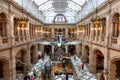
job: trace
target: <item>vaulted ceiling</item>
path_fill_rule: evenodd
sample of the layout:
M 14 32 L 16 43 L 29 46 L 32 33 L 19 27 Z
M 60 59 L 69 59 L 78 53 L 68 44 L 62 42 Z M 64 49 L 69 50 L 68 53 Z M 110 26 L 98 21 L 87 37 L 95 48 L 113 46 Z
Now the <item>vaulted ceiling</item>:
M 85 0 L 34 0 L 34 1 L 38 6 L 40 11 L 42 11 L 45 16 L 51 16 L 51 14 L 56 14 L 54 15 L 59 14 L 63 14 L 69 16 L 76 16 L 79 11 L 81 10 L 81 6 L 87 1 Z
M 15 2 L 19 5 L 25 9 L 33 15 L 40 20 L 45 23 L 53 23 L 54 18 L 57 14 L 61 14 L 65 16 L 68 23 L 75 23 L 79 21 L 94 10 L 97 7 L 106 1 L 107 0 L 12 0 Z

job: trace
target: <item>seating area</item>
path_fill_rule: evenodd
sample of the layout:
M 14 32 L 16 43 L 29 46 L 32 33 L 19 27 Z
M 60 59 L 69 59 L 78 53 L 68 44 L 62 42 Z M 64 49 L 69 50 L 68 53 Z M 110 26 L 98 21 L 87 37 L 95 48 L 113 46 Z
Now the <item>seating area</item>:
M 72 63 L 71 70 L 69 66 L 71 65 L 65 67 L 65 68 L 62 67 L 62 63 L 58 63 L 58 64 L 52 66 L 51 71 L 51 80 L 65 80 L 66 76 L 68 76 L 68 79 L 71 80 L 77 80 L 75 79 L 80 80 L 97 80 L 94 75 L 90 73 L 86 65 L 85 65 L 83 70 L 81 67 L 82 62 L 80 58 L 79 58 L 75 55 L 74 55 L 70 57 L 70 59 Z M 34 80 L 44 80 L 42 78 L 43 76 L 41 74 L 42 70 L 44 70 L 44 65 L 50 60 L 49 56 L 44 56 L 44 59 L 40 59 L 37 64 L 34 65 L 29 74 L 29 76 L 32 76 L 33 74 L 33 70 L 35 69 L 37 73 L 35 74 L 37 74 L 37 78 Z M 73 72 L 74 69 L 76 75 L 78 76 L 76 77 L 74 77 Z M 53 63 L 52 60 L 51 63 Z

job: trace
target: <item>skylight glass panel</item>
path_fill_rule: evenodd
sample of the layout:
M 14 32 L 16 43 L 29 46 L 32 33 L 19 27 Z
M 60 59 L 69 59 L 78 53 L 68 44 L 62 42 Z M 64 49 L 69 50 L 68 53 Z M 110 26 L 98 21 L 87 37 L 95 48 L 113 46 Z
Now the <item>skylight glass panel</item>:
M 40 5 L 49 1 L 51 0 L 34 0 L 37 5 Z
M 67 6 L 66 10 L 73 12 L 75 15 L 76 13 L 77 12 L 72 9 L 68 7 Z
M 43 15 L 47 16 L 55 16 L 55 12 L 53 11 L 49 11 L 49 12 Z
M 44 10 L 44 8 L 45 8 L 48 7 L 46 8 L 50 7 L 48 8 L 52 7 L 52 3 L 50 2 L 48 2 L 40 6 L 39 7 L 40 10 Z
M 74 13 L 70 11 L 66 11 L 66 13 L 68 13 L 72 15 L 72 16 L 76 16 L 75 15 Z
M 38 10 L 45 11 L 49 9 L 52 8 L 52 5 L 45 5 L 47 6 L 40 9 Z
M 52 7 L 43 12 L 43 14 L 45 14 L 49 12 L 50 11 L 54 11 L 54 8 Z
M 77 3 L 75 3 L 71 1 L 71 2 L 68 3 L 71 4 L 79 8 L 81 7 L 81 5 Z
M 73 14 L 72 14 L 68 12 L 67 11 L 64 15 L 67 17 L 73 17 Z
M 77 11 L 78 11 L 82 8 L 76 6 L 72 4 L 68 4 L 68 8 L 69 7 L 74 10 Z
M 84 4 L 86 0 L 70 0 L 73 1 L 79 4 L 79 5 L 83 5 Z

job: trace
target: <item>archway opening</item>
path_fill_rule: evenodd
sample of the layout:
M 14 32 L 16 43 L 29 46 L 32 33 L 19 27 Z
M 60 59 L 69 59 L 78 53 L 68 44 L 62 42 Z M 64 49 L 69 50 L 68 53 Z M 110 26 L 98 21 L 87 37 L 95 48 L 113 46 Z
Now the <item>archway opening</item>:
M 23 74 L 24 74 L 25 64 L 25 51 L 23 50 L 21 50 L 17 53 L 16 58 L 16 75 Z
M 5 61 L 1 59 L 0 62 L 0 80 L 8 80 L 10 78 L 9 71 L 9 64 Z
M 0 36 L 5 37 L 7 36 L 7 18 L 5 14 L 4 13 L 0 13 Z
M 98 50 L 95 52 L 96 56 L 96 72 L 98 73 L 104 70 L 104 55 L 101 53 L 102 52 Z
M 113 61 L 111 65 L 110 68 L 111 66 L 110 71 L 110 79 L 113 80 L 119 80 L 120 78 L 120 60 L 115 60 L 114 63 Z

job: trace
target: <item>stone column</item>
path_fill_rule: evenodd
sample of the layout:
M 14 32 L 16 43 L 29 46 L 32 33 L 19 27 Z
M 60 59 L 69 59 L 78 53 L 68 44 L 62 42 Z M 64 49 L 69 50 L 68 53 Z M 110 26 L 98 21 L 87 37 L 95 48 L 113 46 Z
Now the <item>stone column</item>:
M 10 51 L 10 64 L 9 62 L 10 68 L 10 80 L 15 80 L 16 78 L 16 60 L 15 56 L 16 58 L 16 53 L 14 52 L 15 50 L 13 46 Z
M 54 46 L 52 46 L 52 54 L 54 54 Z
M 94 52 L 93 54 L 92 47 L 90 47 L 89 53 L 90 51 L 89 56 L 89 69 L 91 73 L 96 73 L 96 56 Z M 92 44 L 91 43 L 91 45 L 92 45 Z
M 28 35 L 30 35 L 29 30 L 30 29 L 29 20 L 26 25 L 27 30 L 26 31 L 26 35 L 30 36 Z
M 14 31 L 14 18 L 13 14 L 8 15 L 10 16 L 9 25 L 7 25 L 7 34 L 10 38 L 9 39 L 9 44 L 13 45 L 15 41 L 15 37 L 14 33 L 13 29 Z
M 86 57 L 86 52 L 84 46 L 82 46 L 82 60 L 84 63 L 87 62 Z M 83 43 L 82 45 L 84 45 Z
M 25 63 L 27 68 L 30 69 L 31 68 L 31 64 L 30 51 L 30 43 L 28 43 L 27 46 L 27 52 L 25 54 L 26 58 L 25 56 Z
M 76 52 L 78 57 L 80 57 L 81 56 L 80 52 L 81 54 L 81 47 L 79 43 L 77 46 L 76 44 Z
M 79 27 L 77 27 L 77 39 L 79 39 Z
M 37 63 L 38 59 L 38 47 L 36 43 L 35 48 L 35 49 L 33 53 L 34 55 L 34 63 Z
M 65 28 L 65 36 L 67 39 L 68 35 L 68 28 Z
M 115 63 L 111 63 L 110 68 L 111 66 L 110 71 L 110 79 L 108 80 L 116 80 L 116 67 Z
M 43 27 L 41 27 L 41 38 L 43 38 Z
M 99 26 L 100 34 L 100 38 L 102 35 L 102 28 L 103 26 L 101 22 L 100 24 L 100 28 Z
M 9 63 L 3 62 L 3 73 L 4 77 L 6 80 L 10 80 L 10 76 L 11 78 L 10 73 L 10 67 Z M 10 62 L 10 61 L 9 60 L 9 62 Z
M 109 23 L 111 23 L 110 16 L 109 14 L 106 18 L 106 27 L 105 31 L 106 29 L 105 42 L 107 46 L 109 41 L 110 44 L 112 42 L 109 40 L 112 40 L 108 38 L 112 36 L 112 24 Z M 108 28 L 109 30 L 107 30 Z M 109 28 L 110 28 L 111 29 L 109 29 Z
M 76 45 L 76 54 L 79 58 L 79 45 Z
M 66 52 L 64 53 L 68 54 L 68 46 L 65 46 L 65 50 Z
M 52 28 L 52 36 L 56 35 L 54 33 L 54 28 Z
M 93 40 L 94 30 L 93 23 L 91 21 L 90 30 L 90 40 L 92 41 Z

